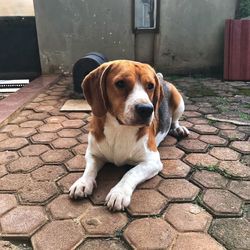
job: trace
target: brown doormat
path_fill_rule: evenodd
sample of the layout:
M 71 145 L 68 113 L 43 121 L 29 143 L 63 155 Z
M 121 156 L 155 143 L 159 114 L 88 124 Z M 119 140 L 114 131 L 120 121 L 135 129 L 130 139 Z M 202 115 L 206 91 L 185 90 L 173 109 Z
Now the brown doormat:
M 83 111 L 87 112 L 86 111 L 90 112 L 91 111 L 91 107 L 89 105 L 86 100 L 80 99 L 70 99 L 68 100 L 67 100 L 61 108 L 60 111 Z

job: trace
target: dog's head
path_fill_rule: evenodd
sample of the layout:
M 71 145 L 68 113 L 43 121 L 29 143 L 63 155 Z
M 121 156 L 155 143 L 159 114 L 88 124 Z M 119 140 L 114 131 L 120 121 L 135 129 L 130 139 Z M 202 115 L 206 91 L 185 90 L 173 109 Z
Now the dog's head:
M 108 111 L 117 119 L 120 124 L 126 125 L 143 126 L 148 125 L 152 122 L 154 115 L 157 115 L 160 102 L 162 98 L 163 94 L 162 88 L 160 84 L 153 68 L 147 64 L 126 60 L 118 60 L 102 64 L 102 65 L 88 74 L 83 81 L 83 90 L 86 98 L 92 109 L 93 115 L 100 117 L 104 116 Z

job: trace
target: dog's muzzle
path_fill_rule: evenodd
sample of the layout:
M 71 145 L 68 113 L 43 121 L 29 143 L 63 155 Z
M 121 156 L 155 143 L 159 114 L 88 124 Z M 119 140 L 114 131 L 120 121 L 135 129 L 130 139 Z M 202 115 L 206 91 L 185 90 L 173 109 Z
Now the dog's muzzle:
M 150 104 L 136 104 L 135 107 L 135 111 L 137 115 L 137 116 L 141 122 L 142 123 L 147 123 L 151 118 L 151 116 L 153 112 L 153 106 Z

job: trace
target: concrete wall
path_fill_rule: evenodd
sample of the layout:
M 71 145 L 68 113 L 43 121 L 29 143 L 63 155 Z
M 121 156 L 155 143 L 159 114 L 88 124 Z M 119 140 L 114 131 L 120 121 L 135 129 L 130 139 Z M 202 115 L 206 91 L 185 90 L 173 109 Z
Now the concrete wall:
M 160 30 L 159 34 L 153 35 L 134 35 L 131 28 L 132 18 L 132 0 L 104 0 L 100 1 L 94 0 L 34 0 L 38 36 L 42 69 L 44 73 L 63 71 L 71 71 L 73 64 L 86 53 L 93 51 L 97 51 L 106 55 L 110 60 L 122 58 L 127 59 L 135 59 L 154 62 L 155 67 L 159 70 L 165 73 L 187 73 L 205 71 L 222 69 L 223 59 L 223 41 L 224 25 L 225 19 L 233 18 L 235 13 L 237 0 L 161 0 L 160 17 Z
M 156 68 L 161 71 L 168 73 L 182 73 L 212 71 L 222 69 L 223 61 L 224 27 L 226 19 L 234 18 L 237 2 L 237 0 L 166 0 L 161 1 L 160 18 L 160 32 L 156 39 L 154 63 Z
M 119 58 L 134 59 L 134 36 L 131 32 L 131 16 L 132 0 L 101 0 L 103 1 L 90 0 L 34 0 L 35 11 L 40 52 L 40 56 L 42 69 L 44 73 L 63 71 L 71 71 L 73 65 L 76 61 L 87 53 L 93 51 L 104 53 L 110 60 Z

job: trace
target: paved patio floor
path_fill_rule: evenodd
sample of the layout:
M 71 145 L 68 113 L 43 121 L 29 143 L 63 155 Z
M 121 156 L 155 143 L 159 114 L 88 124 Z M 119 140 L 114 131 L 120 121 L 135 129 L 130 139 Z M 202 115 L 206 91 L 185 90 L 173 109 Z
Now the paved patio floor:
M 97 180 L 98 187 L 89 199 L 73 201 L 68 198 L 68 188 L 82 173 L 84 166 L 84 155 L 87 145 L 87 138 L 89 114 L 82 112 L 60 112 L 60 108 L 69 97 L 71 90 L 71 78 L 64 77 L 30 101 L 5 125 L 0 128 L 0 249 L 42 249 L 46 250 L 75 249 L 179 249 L 202 250 L 232 249 L 250 249 L 250 124 L 250 84 L 242 82 L 224 82 L 211 78 L 178 78 L 171 79 L 186 96 L 186 110 L 181 123 L 189 128 L 191 132 L 189 137 L 179 141 L 169 135 L 159 148 L 164 168 L 159 175 L 139 186 L 133 194 L 131 205 L 125 212 L 110 213 L 104 205 L 105 196 L 126 171 L 128 167 L 120 168 L 108 164 L 100 173 Z M 234 120 L 234 123 L 214 120 L 216 119 Z

